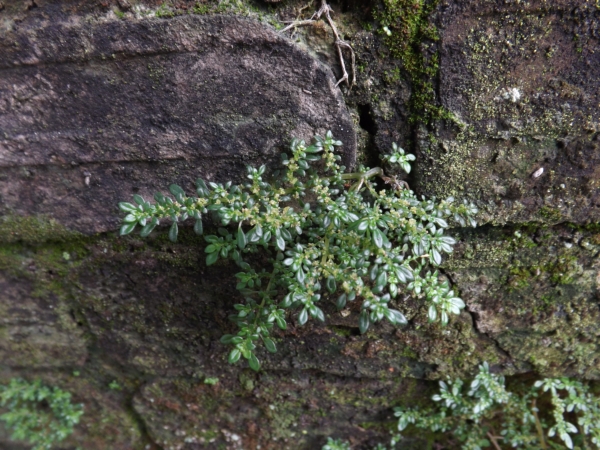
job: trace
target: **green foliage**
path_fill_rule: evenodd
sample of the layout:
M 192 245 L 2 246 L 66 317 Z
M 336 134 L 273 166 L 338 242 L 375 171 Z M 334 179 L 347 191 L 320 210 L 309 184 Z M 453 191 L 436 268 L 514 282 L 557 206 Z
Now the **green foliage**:
M 350 450 L 350 446 L 348 442 L 347 441 L 343 441 L 340 439 L 333 439 L 329 437 L 327 442 L 322 448 L 322 450 Z
M 461 379 L 440 381 L 440 392 L 432 397 L 440 407 L 428 409 L 395 408 L 395 414 L 398 419 L 398 430 L 402 431 L 410 425 L 435 432 L 449 433 L 462 444 L 462 449 L 475 450 L 491 446 L 497 448 L 558 449 L 570 448 L 580 444 L 583 448 L 600 447 L 600 400 L 592 395 L 584 384 L 567 378 L 547 378 L 536 382 L 522 395 L 507 391 L 503 377 L 490 373 L 488 363 L 483 363 L 479 368 L 479 373 L 466 389 Z
M 216 377 L 208 377 L 204 379 L 204 383 L 210 385 L 216 385 L 219 381 L 220 380 Z
M 56 387 L 45 387 L 39 379 L 31 382 L 16 378 L 10 381 L 8 385 L 0 386 L 0 406 L 9 410 L 0 417 L 12 431 L 11 439 L 28 441 L 33 446 L 32 450 L 50 450 L 53 445 L 62 441 L 73 432 L 73 427 L 78 423 L 84 409 L 81 404 L 75 405 L 71 403 L 71 394 Z
M 410 154 L 405 154 L 404 149 L 398 147 L 396 143 L 393 143 L 393 153 L 390 155 L 385 155 L 383 159 L 385 163 L 388 162 L 394 164 L 398 164 L 406 173 L 410 173 L 411 169 L 410 162 L 408 161 L 414 161 L 415 159 L 414 155 Z
M 475 225 L 473 215 L 478 211 L 471 203 L 456 204 L 452 198 L 440 201 L 420 199 L 394 176 L 385 178 L 382 168 L 360 168 L 358 173 L 345 173 L 333 148 L 342 145 L 328 132 L 325 138 L 317 137 L 311 146 L 295 139 L 291 146 L 291 155 L 282 154 L 284 170 L 273 184 L 264 181 L 266 167 L 248 168 L 246 185 L 197 181 L 197 197 L 188 197 L 181 187 L 172 184 L 169 189 L 174 199 L 159 193 L 154 196 L 157 203 L 153 204 L 134 194 L 135 204 L 119 203 L 121 210 L 127 213 L 120 231 L 124 235 L 141 226 L 141 235 L 146 236 L 165 218 L 172 220 L 168 238 L 177 240 L 179 222 L 190 218 L 195 220 L 194 231 L 203 234 L 202 216 L 211 212 L 221 224 L 217 234 L 206 236 L 206 264 L 213 265 L 220 259 L 231 259 L 241 268 L 237 276 L 237 288 L 246 300 L 234 306 L 236 314 L 230 317 L 238 327 L 237 333 L 223 336 L 221 342 L 232 345 L 228 360 L 234 364 L 243 356 L 253 370 L 260 368 L 255 349 L 261 342 L 269 352 L 276 352 L 276 344 L 272 336 L 273 328 L 287 329 L 288 311 L 296 311 L 296 323 L 302 327 L 310 318 L 325 321 L 325 314 L 320 305 L 323 298 L 332 300 L 341 311 L 350 302 L 360 302 L 359 327 L 362 334 L 374 323 L 385 318 L 394 324 L 401 325 L 408 321 L 398 309 L 402 304 L 397 299 L 400 293 L 409 293 L 427 303 L 429 320 L 448 324 L 450 314 L 459 314 L 464 305 L 446 281 L 441 281 L 436 267 L 442 262 L 442 254 L 452 252 L 456 240 L 443 234 L 450 222 Z M 413 156 L 394 145 L 394 152 L 384 159 L 409 171 Z M 378 189 L 374 179 L 381 176 L 392 189 Z M 253 268 L 249 263 L 260 259 L 252 256 L 261 253 L 260 267 Z M 319 173 L 312 167 L 318 163 Z
M 172 17 L 176 14 L 168 7 L 166 3 L 162 3 L 156 10 L 154 15 L 158 18 L 167 18 Z

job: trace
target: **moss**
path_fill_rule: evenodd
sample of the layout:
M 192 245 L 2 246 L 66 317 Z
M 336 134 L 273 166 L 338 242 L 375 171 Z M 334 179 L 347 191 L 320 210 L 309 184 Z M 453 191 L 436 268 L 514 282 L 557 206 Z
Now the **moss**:
M 166 5 L 168 4 L 164 3 L 159 6 L 155 12 L 155 16 L 159 18 L 167 18 L 172 17 L 176 14 Z
M 570 284 L 574 282 L 578 274 L 579 268 L 578 258 L 573 255 L 561 255 L 548 269 L 550 275 L 550 279 L 553 284 L 560 285 Z
M 37 298 L 46 298 L 51 294 L 62 300 L 69 298 L 73 289 L 76 285 L 76 269 L 82 264 L 88 253 L 87 247 L 78 241 L 69 241 L 62 243 L 48 243 L 41 245 L 28 247 L 16 244 L 0 245 L 0 269 L 15 277 L 29 279 L 32 283 L 31 296 Z M 60 307 L 58 312 L 67 307 Z
M 546 220 L 550 222 L 558 222 L 562 219 L 562 214 L 559 209 L 554 208 L 546 206 L 542 206 L 539 211 L 539 215 Z
M 387 83 L 392 84 L 398 83 L 401 79 L 401 73 L 400 68 L 396 67 L 388 71 L 389 70 L 387 70 L 383 72 L 383 78 Z
M 416 360 L 418 360 L 418 354 L 414 350 L 407 346 L 403 347 L 400 354 L 404 357 L 409 358 Z
M 21 242 L 29 244 L 40 244 L 49 241 L 63 241 L 75 238 L 79 238 L 83 236 L 76 232 L 68 230 L 53 219 L 45 216 L 24 216 L 8 215 L 0 218 L 0 243 L 10 243 Z
M 244 390 L 248 391 L 252 391 L 254 389 L 255 385 L 256 377 L 254 373 L 251 373 L 247 371 L 241 371 L 239 374 L 238 378 L 240 383 Z
M 341 337 L 348 337 L 352 334 L 352 330 L 350 328 L 344 327 L 331 326 L 330 329 L 337 335 Z
M 509 292 L 516 289 L 516 290 L 525 288 L 530 285 L 530 280 L 535 274 L 535 270 L 522 267 L 512 267 L 509 272 L 510 273 L 509 280 Z
M 446 105 L 452 107 L 457 116 L 474 127 L 475 132 L 465 131 L 450 138 L 442 126 L 438 129 L 438 136 L 447 139 L 441 147 L 420 138 L 421 149 L 431 158 L 431 168 L 426 164 L 419 167 L 420 190 L 429 195 L 478 198 L 483 221 L 501 224 L 526 220 L 539 220 L 550 223 L 572 220 L 573 209 L 559 208 L 561 199 L 578 197 L 580 192 L 567 183 L 558 191 L 560 171 L 554 172 L 546 165 L 543 181 L 550 179 L 557 180 L 552 189 L 557 191 L 552 199 L 547 200 L 552 210 L 544 210 L 538 214 L 535 207 L 522 200 L 532 195 L 531 186 L 535 184 L 530 177 L 537 165 L 558 151 L 560 137 L 577 135 L 586 122 L 594 123 L 594 114 L 577 108 L 565 108 L 566 100 L 583 96 L 582 86 L 553 79 L 560 73 L 559 63 L 539 57 L 540 42 L 550 42 L 553 38 L 549 33 L 558 36 L 562 31 L 548 11 L 542 10 L 537 14 L 524 11 L 480 17 L 466 29 L 458 47 L 448 46 L 448 55 L 460 60 L 460 69 L 455 66 L 459 63 L 451 58 L 443 62 L 450 72 L 461 70 L 463 80 L 455 86 L 443 86 Z M 538 76 L 527 80 L 533 84 L 521 84 L 524 74 L 517 69 L 525 61 L 537 68 Z M 519 102 L 507 101 L 507 91 L 518 86 L 522 96 Z M 448 32 L 455 38 L 456 29 L 449 27 Z M 542 196 L 542 192 L 535 192 L 535 196 Z
M 404 69 L 408 75 L 412 85 L 412 92 L 409 105 L 411 112 L 410 120 L 414 123 L 422 121 L 428 123 L 434 120 L 455 118 L 446 110 L 437 104 L 434 82 L 438 75 L 439 69 L 439 55 L 437 50 L 433 51 L 423 48 L 433 46 L 435 42 L 439 40 L 438 30 L 430 20 L 430 16 L 437 6 L 439 0 L 428 2 L 424 0 L 383 0 L 383 6 L 374 11 L 374 17 L 382 24 L 381 32 L 392 56 L 402 61 Z M 399 72 L 384 73 L 384 81 L 399 80 Z

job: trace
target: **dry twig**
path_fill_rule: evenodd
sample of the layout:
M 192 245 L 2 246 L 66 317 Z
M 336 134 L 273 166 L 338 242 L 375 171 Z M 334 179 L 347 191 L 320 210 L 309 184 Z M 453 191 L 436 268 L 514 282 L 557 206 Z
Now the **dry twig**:
M 309 20 L 298 20 L 285 23 L 290 23 L 281 31 L 282 33 L 296 27 L 305 26 L 313 24 L 317 21 L 324 15 L 333 31 L 335 38 L 335 44 L 337 51 L 343 74 L 336 84 L 336 88 L 340 83 L 345 82 L 351 88 L 356 82 L 355 59 L 355 54 L 350 44 L 342 39 L 340 37 L 336 26 L 330 14 L 334 11 L 329 5 L 326 0 L 321 0 L 321 7 Z M 349 50 L 351 56 L 352 68 L 352 79 L 350 82 L 343 55 L 343 49 Z

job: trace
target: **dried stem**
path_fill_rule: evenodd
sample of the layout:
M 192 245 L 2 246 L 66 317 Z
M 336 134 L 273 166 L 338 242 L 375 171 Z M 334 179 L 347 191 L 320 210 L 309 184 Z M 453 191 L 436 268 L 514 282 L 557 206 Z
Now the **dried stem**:
M 497 441 L 498 436 L 494 436 L 491 432 L 488 432 L 487 435 L 495 449 L 498 450 L 502 450 Z
M 346 82 L 349 88 L 356 84 L 355 54 L 350 44 L 342 39 L 339 34 L 330 13 L 334 11 L 329 5 L 326 0 L 320 0 L 322 1 L 320 9 L 308 20 L 301 20 L 293 21 L 281 31 L 282 33 L 296 27 L 305 26 L 313 24 L 320 19 L 324 14 L 335 36 L 335 44 L 337 51 L 343 74 L 336 84 L 336 88 L 341 82 Z M 349 50 L 351 57 L 352 78 L 350 81 L 343 55 L 343 49 Z

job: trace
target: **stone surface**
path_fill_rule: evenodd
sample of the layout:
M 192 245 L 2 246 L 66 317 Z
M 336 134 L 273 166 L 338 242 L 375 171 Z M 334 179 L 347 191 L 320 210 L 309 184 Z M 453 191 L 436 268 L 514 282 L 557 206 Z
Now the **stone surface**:
M 141 431 L 138 418 L 129 411 L 127 394 L 124 393 L 126 386 L 110 389 L 109 385 L 112 380 L 99 375 L 102 371 L 88 372 L 84 369 L 80 371 L 67 371 L 59 372 L 46 370 L 28 374 L 31 378 L 35 377 L 42 380 L 43 384 L 47 386 L 57 386 L 66 391 L 71 393 L 73 403 L 82 404 L 84 412 L 68 443 L 51 447 L 58 449 L 69 449 L 80 448 L 88 450 L 127 450 L 136 449 L 157 450 L 154 446 L 147 440 Z M 33 446 L 25 442 L 16 442 L 10 439 L 10 431 L 5 428 L 5 423 L 0 420 L 0 447 L 4 450 L 30 450 Z M 16 373 L 0 369 L 0 381 L 3 385 Z
M 456 117 L 456 123 L 440 123 L 433 132 L 421 129 L 418 136 L 420 160 L 418 177 L 420 188 L 424 193 L 472 198 L 482 208 L 482 221 L 503 224 L 512 222 L 539 221 L 548 223 L 597 221 L 600 217 L 600 175 L 597 169 L 600 156 L 600 91 L 598 87 L 600 83 L 600 9 L 592 2 L 531 0 L 522 2 L 470 1 L 441 2 L 437 12 L 441 32 L 440 97 L 442 105 Z
M 214 181 L 239 180 L 246 164 L 258 165 L 277 160 L 293 137 L 309 139 L 328 130 L 344 142 L 343 159 L 347 167 L 354 164 L 356 140 L 351 120 L 330 70 L 269 28 L 254 21 L 229 16 L 187 17 L 125 21 L 99 21 L 88 23 L 76 16 L 61 21 L 39 14 L 15 23 L 8 32 L 0 35 L 0 194 L 2 212 L 20 215 L 46 214 L 70 229 L 91 233 L 115 229 L 118 225 L 117 203 L 130 198 L 133 193 L 151 194 L 175 182 L 192 191 L 197 176 Z
M 0 221 L 0 384 L 14 376 L 42 377 L 46 383 L 70 390 L 87 411 L 67 446 L 96 449 L 290 448 L 319 449 L 329 436 L 350 440 L 354 449 L 367 449 L 388 441 L 394 405 L 426 406 L 439 378 L 471 375 L 483 360 L 495 371 L 511 376 L 511 386 L 538 376 L 565 376 L 600 380 L 600 228 L 597 224 L 598 106 L 598 28 L 600 11 L 592 1 L 440 0 L 430 19 L 439 28 L 440 42 L 424 42 L 418 48 L 430 56 L 437 48 L 441 56 L 440 72 L 429 80 L 445 109 L 457 120 L 423 121 L 410 105 L 415 92 L 404 61 L 392 58 L 376 23 L 371 31 L 364 20 L 384 2 L 348 1 L 334 7 L 339 28 L 357 50 L 358 85 L 343 95 L 358 128 L 357 161 L 374 166 L 394 141 L 418 156 L 407 182 L 420 193 L 472 198 L 482 209 L 480 228 L 451 230 L 459 244 L 441 268 L 468 305 L 446 328 L 428 324 L 423 301 L 403 296 L 394 300 L 410 321 L 404 328 L 382 323 L 360 336 L 356 309 L 343 318 L 331 302 L 322 302 L 327 321 L 276 331 L 277 354 L 258 351 L 264 370 L 257 375 L 242 364 L 228 365 L 220 336 L 234 329 L 227 317 L 240 298 L 234 287 L 235 267 L 220 263 L 206 268 L 201 249 L 205 242 L 183 226 L 176 244 L 159 231 L 146 239 L 105 233 L 83 236 L 67 228 L 91 233 L 116 228 L 116 202 L 135 192 L 154 192 L 175 181 L 190 189 L 197 174 L 219 181 L 238 175 L 244 163 L 272 162 L 295 131 L 307 138 L 326 120 L 352 125 L 329 69 L 314 61 L 336 65 L 330 31 L 323 22 L 294 34 L 313 55 L 312 59 L 263 25 L 237 17 L 175 17 L 159 19 L 148 16 L 191 12 L 196 2 L 131 1 L 114 3 L 66 2 L 3 2 L 16 19 L 0 21 L 3 68 L 0 72 L 1 141 L 0 184 L 4 217 Z M 294 20 L 306 2 L 290 0 L 264 10 L 263 20 Z M 248 103 L 244 85 L 235 82 L 242 73 L 255 76 L 254 103 Z M 402 441 L 402 448 L 425 449 L 429 435 Z M 217 74 L 201 64 L 219 60 L 229 65 Z M 10 442 L 0 426 L 0 448 L 25 449 Z M 247 6 L 265 5 L 244 0 L 233 13 L 248 14 Z M 210 152 L 193 139 L 192 132 L 211 142 Z M 228 2 L 198 2 L 212 11 Z M 89 131 L 76 124 L 99 123 Z M 234 83 L 230 93 L 214 90 Z M 80 134 L 57 134 L 80 127 Z M 214 387 L 204 382 L 218 377 Z
M 382 430 L 374 430 L 368 425 L 384 418 L 389 418 L 390 397 L 403 395 L 416 401 L 427 391 L 413 380 L 379 382 L 374 380 L 346 379 L 342 385 L 339 378 L 303 371 L 292 372 L 287 374 L 257 374 L 243 370 L 238 377 L 219 377 L 218 383 L 212 386 L 200 381 L 185 379 L 161 380 L 147 384 L 134 399 L 134 407 L 147 424 L 149 432 L 155 441 L 167 449 L 177 450 L 214 449 L 220 448 L 235 449 L 261 448 L 271 450 L 305 448 L 321 448 L 322 444 L 333 431 L 350 436 L 350 442 L 355 445 L 362 443 L 373 447 L 382 439 Z
M 566 375 L 596 379 L 600 378 L 599 338 L 600 334 L 600 316 L 598 291 L 600 268 L 598 231 L 595 227 L 589 230 L 562 225 L 550 228 L 533 225 L 527 227 L 504 228 L 487 228 L 465 232 L 455 254 L 443 266 L 459 289 L 473 317 L 477 331 L 493 340 L 508 357 L 511 365 L 518 371 L 532 370 L 546 376 Z
M 59 301 L 55 295 L 41 296 L 34 291 L 32 284 L 25 281 L 12 279 L 0 272 L 0 359 L 3 365 L 14 367 L 23 367 L 34 369 L 80 366 L 84 364 L 87 354 L 87 344 L 84 338 L 82 329 L 78 327 L 65 304 Z M 36 271 L 35 264 L 31 261 L 21 261 L 26 265 L 28 271 Z

